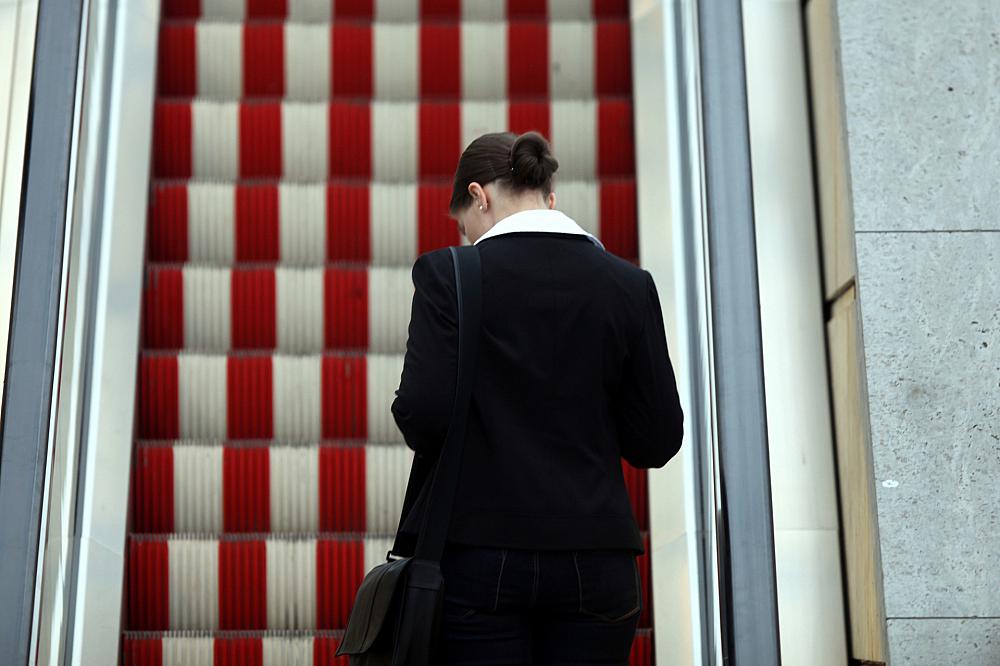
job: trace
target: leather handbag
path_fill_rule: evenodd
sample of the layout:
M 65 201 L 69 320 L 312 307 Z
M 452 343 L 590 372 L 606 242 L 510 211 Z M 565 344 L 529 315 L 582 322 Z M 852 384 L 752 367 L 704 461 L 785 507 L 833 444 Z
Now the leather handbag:
M 400 523 L 401 527 L 422 483 L 431 483 L 413 556 L 393 558 L 395 552 L 400 552 L 401 541 L 399 528 L 385 562 L 378 564 L 367 573 L 358 589 L 345 632 L 335 656 L 349 655 L 350 666 L 427 666 L 438 663 L 440 618 L 444 587 L 440 566 L 455 498 L 478 349 L 481 309 L 481 269 L 478 248 L 473 245 L 449 247 L 453 258 L 458 306 L 458 364 L 455 399 L 447 434 L 430 475 L 425 458 L 415 457 L 408 483 Z

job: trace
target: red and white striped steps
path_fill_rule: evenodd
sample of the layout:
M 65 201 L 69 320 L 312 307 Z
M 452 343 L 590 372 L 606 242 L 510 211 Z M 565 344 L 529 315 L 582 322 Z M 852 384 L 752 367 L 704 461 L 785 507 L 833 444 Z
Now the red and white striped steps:
M 369 535 L 392 534 L 397 526 L 412 455 L 406 446 L 350 442 L 275 443 L 270 440 L 216 442 L 182 440 L 178 441 L 141 441 L 137 447 L 132 498 L 134 532 L 149 534 L 197 534 L 357 532 Z M 642 529 L 646 530 L 646 477 L 626 463 L 621 462 L 626 484 Z
M 160 37 L 140 373 L 138 437 L 133 457 L 124 642 L 124 664 L 345 664 L 334 656 L 358 583 L 390 548 L 412 457 L 388 411 L 401 370 L 411 295 L 410 267 L 422 252 L 465 242 L 446 213 L 455 161 L 467 141 L 485 131 L 538 129 L 551 139 L 561 163 L 556 185 L 559 206 L 618 255 L 635 262 L 637 254 L 628 0 L 164 0 Z M 649 558 L 639 558 L 645 605 L 631 659 L 634 666 L 652 664 Z M 648 549 L 646 473 L 622 462 L 626 483 Z
M 345 628 L 356 590 L 367 571 L 384 561 L 392 542 L 391 537 L 362 536 L 355 533 L 323 534 L 246 534 L 216 536 L 204 535 L 132 535 L 128 541 L 129 578 L 136 583 L 130 585 L 129 626 L 131 630 L 333 630 Z M 644 595 L 649 593 L 648 558 L 644 555 L 640 572 Z M 648 609 L 644 609 L 640 624 L 648 627 Z
M 395 183 L 350 181 L 341 179 L 330 182 L 297 183 L 275 180 L 233 180 L 226 182 L 157 180 L 152 192 L 149 226 L 149 262 L 194 262 L 200 265 L 224 265 L 264 263 L 315 267 L 327 264 L 351 264 L 359 267 L 390 266 L 408 270 L 418 254 L 446 245 L 456 245 L 461 241 L 456 224 L 445 215 L 452 187 L 441 182 Z M 631 176 L 597 181 L 560 180 L 557 186 L 558 207 L 603 241 L 608 250 L 626 259 L 638 257 L 634 180 Z
M 342 632 L 292 632 L 288 631 L 212 632 L 197 631 L 126 632 L 126 663 L 159 664 L 182 664 L 186 666 L 323 666 L 347 664 L 345 658 L 334 657 Z M 632 655 L 632 664 L 652 664 L 653 641 L 651 628 L 637 630 Z

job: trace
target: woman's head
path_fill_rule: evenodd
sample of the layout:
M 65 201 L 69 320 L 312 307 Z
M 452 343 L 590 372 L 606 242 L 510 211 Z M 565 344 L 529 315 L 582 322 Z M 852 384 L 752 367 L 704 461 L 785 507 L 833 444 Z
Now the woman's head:
M 519 135 L 509 132 L 483 134 L 470 143 L 463 153 L 457 166 L 448 214 L 457 221 L 461 231 L 472 243 L 499 220 L 522 209 L 555 208 L 555 194 L 552 188 L 552 178 L 559 166 L 545 138 L 537 132 L 531 131 Z

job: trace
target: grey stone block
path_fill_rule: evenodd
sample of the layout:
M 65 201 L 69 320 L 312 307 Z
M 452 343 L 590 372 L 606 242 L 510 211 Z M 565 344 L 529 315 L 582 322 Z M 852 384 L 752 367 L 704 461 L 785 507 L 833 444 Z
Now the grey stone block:
M 970 0 L 946 3 L 899 0 L 838 0 L 838 10 L 855 225 L 858 230 L 959 230 L 1000 229 L 1000 80 L 1000 4 L 994 0 Z
M 1000 232 L 975 233 L 866 233 L 857 235 L 860 302 L 871 419 L 874 468 L 887 617 L 1000 616 L 1000 430 Z
M 938 666 L 954 664 L 964 666 L 995 666 L 1000 663 L 1000 620 L 993 618 L 971 618 L 967 619 L 911 619 L 889 620 L 888 627 L 891 666 Z

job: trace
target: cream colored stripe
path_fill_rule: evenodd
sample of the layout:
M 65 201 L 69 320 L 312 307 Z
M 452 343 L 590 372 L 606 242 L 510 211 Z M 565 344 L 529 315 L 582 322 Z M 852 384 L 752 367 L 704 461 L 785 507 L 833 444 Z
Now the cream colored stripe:
M 288 0 L 288 4 L 289 20 L 296 21 L 328 21 L 332 15 L 332 4 L 331 0 Z
M 592 18 L 592 2 L 587 0 L 548 0 L 548 15 L 550 21 L 561 20 L 584 19 Z
M 276 355 L 272 357 L 273 379 L 273 418 L 274 438 L 278 440 L 297 442 L 307 442 L 319 440 L 321 433 L 321 357 L 317 355 L 301 356 L 286 356 Z
M 317 446 L 285 446 L 277 445 L 270 448 L 269 454 L 270 464 L 270 509 L 271 531 L 277 533 L 286 532 L 309 533 L 318 531 L 319 527 L 319 450 Z
M 383 443 L 404 441 L 402 435 L 391 414 L 390 407 L 401 377 L 403 362 L 403 354 L 367 354 L 367 408 L 369 441 Z
M 313 648 L 315 639 L 311 637 L 279 636 L 264 636 L 262 640 L 263 666 L 314 666 Z
M 214 666 L 214 638 L 207 636 L 167 636 L 162 638 L 162 666 Z
M 558 157 L 560 166 L 557 176 L 566 179 L 594 180 L 596 176 L 596 144 L 597 138 L 596 115 L 596 104 L 594 100 L 554 100 L 551 104 L 551 145 L 554 152 Z
M 484 22 L 464 21 L 461 25 L 461 69 L 463 99 L 504 100 L 507 95 L 507 24 L 505 20 Z
M 324 265 L 327 253 L 326 190 L 325 184 L 308 184 L 282 182 L 279 186 L 280 228 L 280 247 L 282 263 L 298 265 Z
M 178 356 L 179 376 L 179 385 L 178 390 L 180 430 L 180 438 L 207 438 L 224 439 L 227 435 L 227 396 L 226 357 L 192 354 L 182 354 Z
M 285 102 L 282 106 L 282 135 L 283 179 L 288 180 L 325 182 L 328 174 L 328 105 L 321 103 Z
M 550 97 L 555 98 L 591 98 L 594 94 L 594 42 L 593 23 L 589 21 L 549 22 L 549 51 Z
M 366 532 L 376 534 L 393 534 L 397 528 L 403 503 L 404 494 L 414 454 L 405 444 L 370 444 L 365 447 L 366 470 L 366 503 L 367 519 Z
M 192 169 L 194 179 L 219 179 L 234 180 L 238 175 L 239 141 L 238 114 L 238 104 L 234 102 L 213 102 L 196 99 L 192 102 L 193 132 L 192 144 L 193 162 Z
M 215 630 L 219 627 L 218 606 L 218 541 L 211 539 L 204 540 L 180 538 L 168 540 L 169 596 L 169 630 L 188 629 Z
M 394 184 L 374 183 L 370 185 L 370 225 L 372 256 L 372 263 L 378 265 L 411 266 L 417 255 L 417 239 L 418 227 L 417 216 L 418 194 L 416 185 L 405 183 Z
M 187 265 L 183 268 L 184 302 L 184 337 L 186 351 L 229 351 L 231 344 L 231 270 L 227 268 L 211 268 Z
M 497 0 L 462 0 L 462 16 L 463 20 L 485 20 L 500 21 L 506 18 L 505 3 Z
M 289 541 L 277 538 L 270 538 L 266 540 L 267 572 L 267 626 L 269 630 L 299 630 L 316 628 L 316 540 L 311 538 Z
M 242 97 L 243 83 L 243 41 L 242 37 L 243 25 L 239 23 L 223 23 L 199 21 L 195 24 L 196 40 L 197 94 L 202 97 L 221 99 L 238 99 Z
M 582 228 L 600 238 L 600 221 L 599 185 L 596 181 L 573 181 L 557 182 L 554 187 L 557 201 L 556 207 L 577 222 Z
M 419 29 L 415 23 L 398 23 L 378 22 L 373 25 L 373 43 L 374 97 L 380 100 L 413 100 L 417 98 L 419 79 Z M 411 4 L 416 8 L 416 3 Z
M 324 271 L 320 268 L 279 268 L 275 270 L 276 277 L 277 319 L 276 323 L 277 347 L 281 352 L 304 353 L 320 353 L 324 346 Z
M 369 351 L 376 353 L 404 353 L 413 289 L 409 268 L 374 266 L 369 269 L 368 278 L 369 328 Z
M 387 551 L 392 547 L 393 541 L 393 537 L 381 536 L 366 536 L 363 543 L 364 553 L 364 571 L 365 575 L 376 566 L 385 562 L 386 560 Z
M 223 530 L 222 482 L 223 446 L 196 445 L 179 443 L 173 448 L 174 464 L 174 530 L 179 533 L 217 533 Z
M 245 4 L 244 0 L 202 0 L 202 17 L 206 19 L 217 19 L 242 20 L 245 16 Z
M 375 0 L 374 7 L 376 21 L 408 21 L 413 22 L 417 20 L 418 16 L 419 3 L 412 0 Z
M 235 218 L 234 203 L 234 188 L 231 184 L 209 183 L 190 183 L 188 187 L 188 229 L 189 261 L 231 264 L 234 257 Z
M 508 104 L 506 100 L 499 101 L 464 101 L 461 105 L 461 137 L 463 151 L 476 138 L 484 133 L 508 131 Z
M 299 100 L 324 100 L 330 96 L 330 72 L 331 52 L 330 27 L 327 23 L 313 24 L 286 22 L 284 28 L 286 88 L 285 93 L 287 98 Z M 289 9 L 295 10 L 294 6 Z

